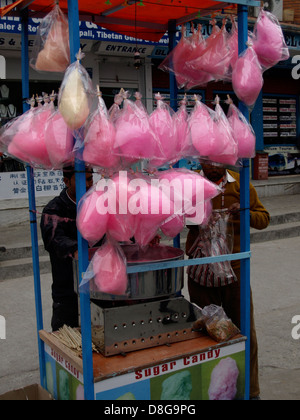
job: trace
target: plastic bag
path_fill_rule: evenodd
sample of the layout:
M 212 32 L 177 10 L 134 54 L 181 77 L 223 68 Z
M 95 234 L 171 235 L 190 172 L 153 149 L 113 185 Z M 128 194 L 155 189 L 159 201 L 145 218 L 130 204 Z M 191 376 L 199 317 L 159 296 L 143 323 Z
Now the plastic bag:
M 172 50 L 160 65 L 159 68 L 164 71 L 171 72 L 175 74 L 176 79 L 179 89 L 185 85 L 186 79 L 182 74 L 184 74 L 184 61 L 183 57 L 186 56 L 187 52 L 191 46 L 190 41 L 185 35 L 186 28 L 183 24 L 182 28 L 181 39 L 174 49 Z
M 225 27 L 226 21 L 224 20 L 221 30 L 219 29 L 214 20 L 213 25 L 214 25 L 212 33 L 206 42 L 206 48 L 195 60 L 187 62 L 187 66 L 195 71 L 201 72 L 207 75 L 210 75 L 211 79 L 220 80 L 227 80 L 228 78 L 227 74 L 228 74 L 231 57 L 230 51 L 228 47 L 228 34 Z
M 217 125 L 215 121 L 215 112 L 202 103 L 199 96 L 195 95 L 195 105 L 189 119 L 189 130 L 191 138 L 192 143 L 194 147 L 197 151 L 199 156 L 209 156 L 213 154 L 217 155 L 222 153 L 224 149 L 225 145 L 223 137 L 220 133 Z
M 240 333 L 240 331 L 227 316 L 223 308 L 219 306 L 213 304 L 203 308 L 201 316 L 194 325 L 194 328 L 199 329 L 206 329 L 207 333 L 217 342 L 224 342 L 228 341 Z
M 38 29 L 36 39 L 33 50 L 32 57 L 30 64 L 35 70 L 53 72 L 64 72 L 70 64 L 69 30 L 68 20 L 62 12 L 59 6 L 55 5 L 53 9 L 42 21 Z
M 132 193 L 129 205 L 130 213 L 136 215 L 136 222 L 135 241 L 141 246 L 147 246 L 156 235 L 161 225 L 173 215 L 172 202 L 169 196 L 159 187 L 155 181 L 149 177 L 143 177 L 139 175 L 134 182 L 131 183 Z
M 93 246 L 103 238 L 107 231 L 107 227 L 109 219 L 109 214 L 107 209 L 102 210 L 100 205 L 102 201 L 101 200 L 101 196 L 103 195 L 103 191 L 97 189 L 97 184 L 89 190 L 82 198 L 79 203 L 78 207 L 77 218 L 77 227 L 83 238 L 87 240 L 89 244 Z
M 43 97 L 38 97 L 38 107 L 34 107 L 35 101 L 31 100 L 31 109 L 20 117 L 16 119 L 5 134 L 12 139 L 11 140 L 7 150 L 9 154 L 22 161 L 34 167 L 38 167 L 48 169 L 52 168 L 45 142 L 45 126 L 48 119 L 52 114 L 54 110 L 53 102 L 42 105 Z
M 80 287 L 81 289 L 85 284 L 89 283 L 91 292 L 108 294 L 118 296 L 125 296 L 128 288 L 127 263 L 126 258 L 123 251 L 116 241 L 109 237 L 108 237 L 105 243 L 98 249 L 94 255 L 86 273 L 84 275 Z
M 80 51 L 77 55 L 77 61 L 69 66 L 65 74 L 61 87 L 58 100 L 59 105 L 59 109 L 66 123 L 71 130 L 75 130 L 81 128 L 85 123 L 90 113 L 93 91 L 92 82 L 89 75 L 85 69 L 80 63 L 80 60 L 85 56 Z
M 163 234 L 168 237 L 170 238 L 174 238 L 183 231 L 184 227 L 185 229 L 186 220 L 184 215 L 175 215 L 175 217 L 171 217 L 170 219 L 165 221 L 161 226 L 160 228 Z
M 167 163 L 172 163 L 177 160 L 176 151 L 178 148 L 178 139 L 176 129 L 173 118 L 174 112 L 164 101 L 164 99 L 159 93 L 154 96 L 157 102 L 157 108 L 150 116 L 149 120 L 150 126 L 154 133 L 157 137 L 161 147 L 162 156 L 154 156 L 154 158 L 150 160 L 150 165 L 157 166 L 157 167 L 162 166 Z
M 189 126 L 189 115 L 187 109 L 187 96 L 186 94 L 181 102 L 180 100 L 180 106 L 177 112 L 174 114 L 173 118 L 176 132 L 177 132 L 178 141 L 177 148 L 177 160 L 188 157 L 195 157 L 199 155 L 199 154 L 193 145 L 191 140 L 191 136 Z
M 198 66 L 193 67 L 190 63 L 194 63 L 196 59 L 201 56 L 207 47 L 207 42 L 202 33 L 202 27 L 203 26 L 199 25 L 196 31 L 192 25 L 192 30 L 193 34 L 190 38 L 191 47 L 189 51 L 183 58 L 184 65 L 185 85 L 185 89 L 188 90 L 198 86 L 206 86 L 209 82 L 213 80 L 213 76 L 205 71 L 201 70 Z
M 196 218 L 199 220 L 204 218 L 205 210 L 204 203 L 218 195 L 220 192 L 217 186 L 197 173 L 186 169 L 173 169 L 161 172 L 159 176 L 160 184 L 170 199 L 172 204 L 172 215 L 183 216 L 183 215 L 190 220 Z
M 214 257 L 222 255 L 228 255 L 232 253 L 233 249 L 233 239 L 234 235 L 233 224 L 230 218 L 230 213 L 226 210 L 215 210 L 207 224 L 200 227 L 199 236 L 190 250 L 188 254 L 195 259 L 209 257 Z M 217 287 L 224 286 L 237 281 L 237 278 L 229 261 L 222 262 L 189 267 L 187 271 L 190 278 L 194 280 L 195 282 L 207 287 Z
M 73 135 L 71 131 L 66 124 L 62 116 L 58 110 L 53 109 L 52 113 L 48 119 L 45 126 L 45 142 L 47 150 L 52 166 L 56 169 L 60 169 L 67 165 L 68 167 L 74 163 L 73 147 L 74 149 L 74 139 Z M 52 93 L 51 100 L 54 101 L 55 97 Z
M 276 16 L 269 12 L 262 9 L 261 10 L 254 28 L 253 48 L 257 55 L 260 63 L 264 70 L 268 69 L 276 65 L 278 62 L 286 60 L 290 57 L 290 53 L 286 44 L 283 32 L 279 22 Z
M 116 169 L 120 164 L 120 158 L 114 154 L 115 141 L 116 135 L 114 124 L 110 121 L 105 103 L 98 86 L 98 106 L 95 112 L 90 117 L 86 123 L 84 130 L 84 143 L 83 160 L 88 164 L 95 167 L 111 170 Z
M 107 227 L 107 232 L 111 237 L 120 242 L 126 242 L 131 240 L 135 235 L 137 227 L 137 219 L 136 215 L 131 213 L 129 210 L 128 204 L 133 193 L 130 189 L 130 182 L 133 177 L 128 177 L 128 173 L 123 171 L 113 177 L 111 181 L 111 187 L 112 189 L 110 193 L 115 195 L 115 207 L 110 209 L 109 217 Z
M 150 126 L 149 120 L 149 116 L 141 101 L 141 95 L 136 92 L 136 103 L 128 99 L 128 91 L 125 96 L 123 109 L 119 114 L 115 122 L 116 129 L 115 152 L 119 156 L 132 159 L 141 159 L 160 158 L 162 153 L 158 139 Z
M 230 125 L 232 129 L 233 136 L 238 146 L 238 157 L 248 159 L 254 158 L 256 154 L 256 138 L 254 130 L 250 124 L 239 110 L 233 103 L 232 100 L 228 100 L 229 108 L 227 116 Z
M 232 75 L 232 83 L 234 91 L 238 98 L 242 101 L 249 107 L 254 106 L 259 95 L 262 89 L 264 82 L 262 73 L 262 69 L 258 60 L 257 54 L 250 45 L 249 48 L 241 54 L 236 62 Z
M 234 19 L 235 18 L 231 18 L 232 24 L 232 28 L 227 42 L 229 51 L 230 51 L 230 63 L 229 61 L 230 67 L 229 72 L 231 72 L 231 78 L 232 76 L 232 71 L 235 65 L 239 55 L 238 36 L 238 28 L 237 24 Z
M 219 98 L 217 95 L 216 102 L 215 111 L 216 120 L 216 124 L 218 128 L 219 136 L 219 140 L 221 137 L 224 145 L 221 153 L 217 154 L 214 153 L 208 157 L 210 160 L 218 163 L 229 165 L 236 165 L 238 158 L 238 147 L 235 139 L 233 135 L 233 131 L 222 108 L 221 107 L 219 102 Z

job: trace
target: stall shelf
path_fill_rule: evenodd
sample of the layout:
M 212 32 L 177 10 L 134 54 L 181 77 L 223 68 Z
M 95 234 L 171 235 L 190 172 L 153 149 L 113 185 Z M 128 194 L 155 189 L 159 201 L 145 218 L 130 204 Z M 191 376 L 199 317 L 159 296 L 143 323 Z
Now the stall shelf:
M 114 0 L 107 2 L 95 0 L 60 0 L 60 7 L 69 15 L 71 58 L 75 62 L 75 55 L 80 48 L 79 27 L 79 19 L 87 20 L 118 32 L 135 34 L 139 38 L 158 40 L 168 29 L 170 41 L 170 50 L 174 47 L 177 26 L 198 17 L 200 12 L 202 16 L 209 15 L 213 12 L 236 6 L 238 7 L 239 41 L 239 52 L 245 51 L 248 34 L 248 6 L 260 6 L 260 2 L 255 0 L 230 0 L 226 1 L 208 0 L 191 0 L 174 8 L 173 1 L 167 0 L 163 3 L 150 2 L 145 8 L 138 21 L 134 20 L 134 15 L 130 14 L 130 6 L 137 4 L 136 0 L 121 2 Z M 245 352 L 244 399 L 249 399 L 249 392 L 250 344 L 246 337 L 250 337 L 250 229 L 249 188 L 250 178 L 249 161 L 245 159 L 241 173 L 241 242 L 241 253 L 214 258 L 200 259 L 189 261 L 182 261 L 169 263 L 171 267 L 176 267 L 212 263 L 218 261 L 226 261 L 241 260 L 241 331 L 242 335 L 238 340 L 239 344 L 245 341 Z M 49 344 L 58 349 L 57 345 L 43 330 L 43 323 L 37 233 L 37 224 L 35 202 L 33 168 L 27 167 L 29 198 L 29 207 L 31 228 L 38 337 L 41 385 L 46 388 L 46 347 L 49 352 Z M 88 400 L 95 400 L 95 376 L 94 371 L 98 366 L 101 371 L 108 362 L 99 367 L 99 362 L 93 362 L 90 299 L 89 294 L 82 291 L 80 295 L 80 302 L 82 333 L 82 363 L 78 366 L 81 373 L 84 386 L 84 398 Z M 22 66 L 23 98 L 29 98 L 28 20 L 29 10 L 33 10 L 36 16 L 44 16 L 46 8 L 51 6 L 48 0 L 19 0 L 14 3 L 1 9 L 1 16 L 10 13 L 19 14 L 22 20 Z M 155 355 L 162 353 L 172 355 L 171 360 L 178 360 L 181 353 L 190 356 L 207 352 L 225 346 L 220 346 L 208 339 L 204 345 L 196 338 L 190 342 L 173 344 L 171 348 L 155 348 Z M 78 233 L 79 253 L 79 276 L 86 271 L 88 264 L 88 245 Z M 78 202 L 85 193 L 85 183 L 84 164 L 76 163 L 76 184 Z M 158 270 L 169 267 L 168 263 L 138 266 L 128 268 L 128 273 L 139 272 L 146 270 Z M 172 104 L 175 109 L 177 91 L 174 77 L 170 76 L 170 85 Z M 149 358 L 145 366 L 160 365 L 165 358 L 152 360 L 149 365 L 149 360 L 154 357 L 150 350 L 142 350 L 149 353 Z M 247 107 L 241 102 L 240 108 L 245 116 L 249 117 Z M 229 342 L 226 346 L 238 344 Z M 131 355 L 127 360 L 137 357 Z M 67 355 L 68 360 L 73 356 Z M 187 353 L 187 346 L 191 352 Z M 24 104 L 24 113 L 27 109 Z

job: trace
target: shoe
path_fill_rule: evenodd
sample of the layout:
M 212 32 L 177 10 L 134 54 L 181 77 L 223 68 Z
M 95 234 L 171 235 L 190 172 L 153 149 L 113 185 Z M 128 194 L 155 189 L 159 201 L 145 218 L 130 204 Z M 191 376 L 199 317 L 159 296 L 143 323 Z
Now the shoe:
M 255 396 L 257 397 L 250 397 L 250 401 L 255 400 L 261 400 L 261 397 L 259 396 Z

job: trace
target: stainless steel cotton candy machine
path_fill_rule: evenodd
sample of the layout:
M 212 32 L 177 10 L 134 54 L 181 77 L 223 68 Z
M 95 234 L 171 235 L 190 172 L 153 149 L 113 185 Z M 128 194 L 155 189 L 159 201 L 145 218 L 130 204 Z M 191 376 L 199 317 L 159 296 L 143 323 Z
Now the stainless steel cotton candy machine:
M 197 320 L 199 313 L 198 309 L 184 298 L 181 294 L 184 284 L 184 267 L 170 268 L 128 274 L 128 288 L 126 296 L 119 296 L 109 295 L 98 292 L 91 292 L 92 329 L 93 335 L 105 356 L 109 356 L 186 340 L 196 337 L 200 334 L 193 330 L 193 324 Z M 127 259 L 128 267 L 162 263 L 176 261 L 184 259 L 184 252 L 176 248 L 165 246 L 158 246 L 142 249 L 137 245 L 126 245 L 122 247 Z M 75 277 L 75 287 L 78 291 L 78 267 L 76 263 L 74 267 Z M 95 250 L 90 250 L 91 259 Z

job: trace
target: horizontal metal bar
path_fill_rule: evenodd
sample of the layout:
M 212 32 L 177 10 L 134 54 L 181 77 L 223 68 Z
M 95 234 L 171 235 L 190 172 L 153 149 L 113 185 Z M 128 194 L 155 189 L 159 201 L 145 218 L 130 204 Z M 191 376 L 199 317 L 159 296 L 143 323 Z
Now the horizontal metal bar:
M 261 5 L 261 1 L 253 0 L 228 0 L 223 2 L 224 4 L 227 3 L 240 5 L 251 6 L 260 7 Z M 215 1 L 221 1 L 219 0 L 212 0 Z
M 127 274 L 139 273 L 144 272 L 151 271 L 155 271 L 172 268 L 178 268 L 198 265 L 202 265 L 215 263 L 229 261 L 242 260 L 251 258 L 251 252 L 244 252 L 242 253 L 233 254 L 227 255 L 223 255 L 215 257 L 211 257 L 196 259 L 182 260 L 174 262 L 167 262 L 147 264 L 132 266 L 127 267 Z

